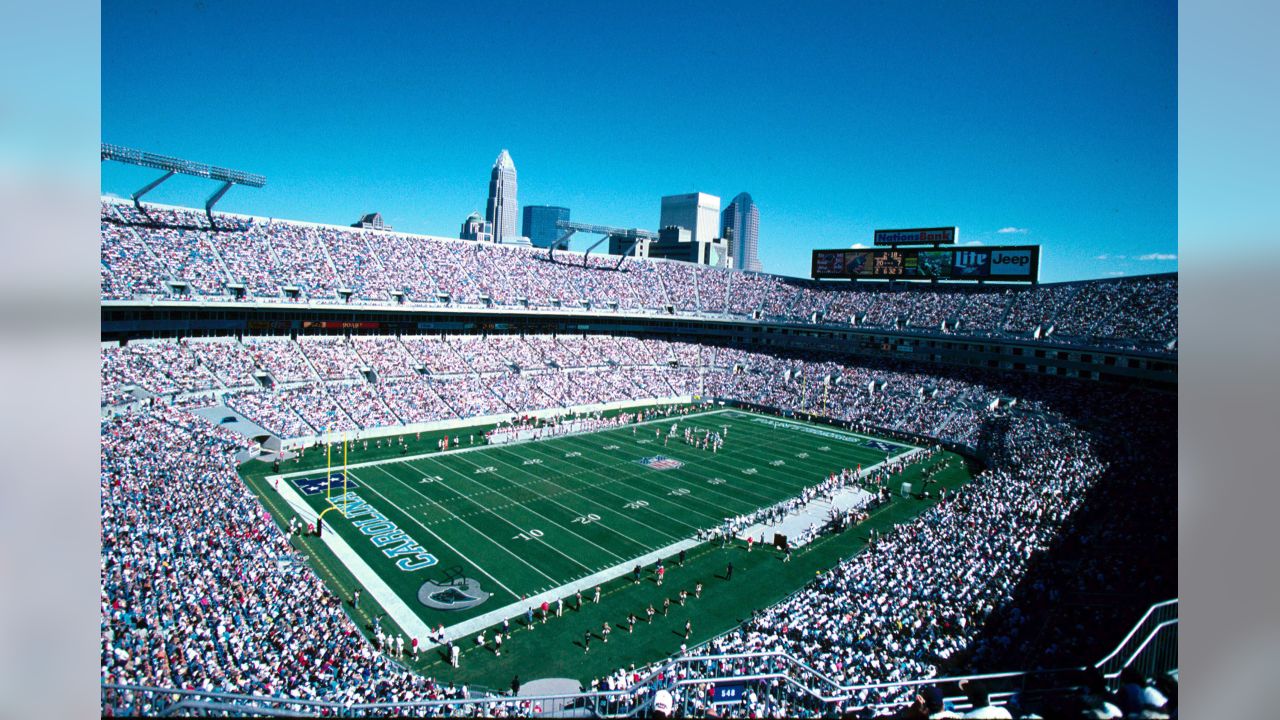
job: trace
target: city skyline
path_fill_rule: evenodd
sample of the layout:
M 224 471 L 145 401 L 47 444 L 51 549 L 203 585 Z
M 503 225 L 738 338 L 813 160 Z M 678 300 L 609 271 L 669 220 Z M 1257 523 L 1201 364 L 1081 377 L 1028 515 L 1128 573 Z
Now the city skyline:
M 479 199 L 477 169 L 503 147 L 519 158 L 522 203 L 571 207 L 577 221 L 653 229 L 653 202 L 666 194 L 697 189 L 728 198 L 746 188 L 760 209 L 760 260 L 769 272 L 806 277 L 811 250 L 869 244 L 876 228 L 957 225 L 966 244 L 1041 244 L 1044 282 L 1177 270 L 1176 13 L 1167 6 L 1094 2 L 1066 5 L 996 4 L 964 8 L 939 2 L 900 7 L 814 3 L 800 8 L 752 7 L 750 23 L 727 23 L 710 8 L 684 8 L 686 23 L 662 22 L 677 6 L 658 3 L 644 12 L 584 6 L 553 18 L 526 6 L 396 6 L 380 9 L 378 42 L 356 44 L 341 28 L 369 23 L 368 12 L 325 2 L 306 15 L 233 1 L 211 9 L 154 2 L 108 3 L 103 12 L 102 136 L 105 141 L 262 174 L 269 180 L 262 190 L 234 189 L 218 205 L 224 211 L 344 225 L 375 208 L 399 231 L 451 237 Z M 626 55 L 613 52 L 605 38 L 622 29 L 629 33 L 668 33 L 666 44 L 690 48 L 678 57 L 643 46 Z M 155 178 L 150 171 L 109 163 L 102 166 L 101 191 L 125 197 Z M 173 179 L 148 196 L 149 201 L 199 207 L 210 192 L 198 179 Z M 234 80 L 237 112 L 206 112 L 208 67 Z M 739 113 L 742 83 L 669 83 L 669 77 L 752 77 L 752 107 Z M 458 29 L 485 25 L 494 16 L 491 43 L 508 49 L 496 54 L 466 42 Z M 581 46 L 570 52 L 530 41 L 550 30 L 582 33 Z M 501 113 L 469 112 L 456 103 L 481 88 L 504 108 Z M 198 26 L 225 40 L 212 44 L 189 43 L 164 28 Z M 904 38 L 939 39 L 939 52 L 915 53 Z M 365 95 L 376 80 L 379 112 L 354 99 Z M 601 107 L 663 108 L 663 112 L 601 113 Z M 817 23 L 831 32 L 806 33 Z

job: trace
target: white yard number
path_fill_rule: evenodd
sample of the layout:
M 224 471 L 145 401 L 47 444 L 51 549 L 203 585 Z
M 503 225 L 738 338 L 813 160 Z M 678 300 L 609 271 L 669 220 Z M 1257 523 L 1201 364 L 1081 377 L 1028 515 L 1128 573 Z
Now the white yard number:
M 624 507 L 627 509 L 640 509 L 646 507 L 650 504 L 643 500 L 636 500 L 627 503 Z
M 690 490 L 686 488 L 677 488 L 670 491 L 667 495 L 674 496 L 685 496 L 690 494 Z
M 637 445 L 638 444 L 648 444 L 652 442 L 650 439 L 644 438 L 646 439 L 642 439 L 636 440 Z
M 564 455 L 565 458 L 580 457 L 582 453 L 577 451 L 572 451 L 574 452 L 569 452 Z
M 780 459 L 769 462 L 770 465 L 776 467 L 785 465 L 785 461 Z
M 802 459 L 806 459 L 809 457 L 809 453 L 805 452 L 801 452 L 796 455 L 797 458 Z
M 436 482 L 443 482 L 443 477 L 436 475 L 431 476 L 425 476 L 420 480 L 420 484 L 430 484 Z
M 743 470 L 742 469 L 742 473 L 748 475 L 753 475 L 757 473 L 757 468 L 748 468 Z
M 522 540 L 526 541 L 543 537 L 543 532 L 538 529 L 531 529 L 526 532 L 522 532 L 517 535 L 513 536 L 512 540 Z
M 620 446 L 619 446 L 615 444 L 611 444 L 603 447 L 604 450 L 615 450 L 620 449 Z
M 483 474 L 496 472 L 496 468 L 492 466 L 477 467 L 473 474 Z
M 533 465 L 538 465 L 542 464 L 542 459 L 527 459 L 523 461 L 522 465 L 526 466 Z
M 831 447 L 825 445 L 823 446 L 818 447 L 818 450 L 821 451 L 825 452 L 830 451 Z
M 596 514 L 592 513 L 575 518 L 573 522 L 583 524 L 589 524 L 598 521 L 602 518 Z
M 726 483 L 725 479 L 719 478 L 712 478 L 708 482 L 713 485 L 722 485 Z

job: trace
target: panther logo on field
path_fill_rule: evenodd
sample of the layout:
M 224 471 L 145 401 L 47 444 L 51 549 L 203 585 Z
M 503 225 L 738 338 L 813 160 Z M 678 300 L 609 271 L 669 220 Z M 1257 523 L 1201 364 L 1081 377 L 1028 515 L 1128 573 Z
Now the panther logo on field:
M 488 600 L 492 594 L 482 590 L 479 582 L 470 578 L 460 578 L 452 584 L 443 584 L 437 581 L 427 581 L 418 590 L 418 599 L 424 605 L 430 608 L 440 610 L 461 610 L 474 607 Z

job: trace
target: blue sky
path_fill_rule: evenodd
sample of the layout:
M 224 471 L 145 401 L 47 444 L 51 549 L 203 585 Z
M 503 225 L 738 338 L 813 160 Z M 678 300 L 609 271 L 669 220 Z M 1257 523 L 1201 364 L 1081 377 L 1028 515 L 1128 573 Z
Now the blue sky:
M 1177 268 L 1177 6 L 1170 2 L 977 3 L 951 2 L 733 3 L 492 3 L 278 4 L 200 0 L 194 3 L 106 0 L 102 15 L 102 134 L 105 141 L 265 174 L 265 189 L 232 189 L 220 209 L 344 225 L 375 209 L 398 230 L 453 236 L 469 211 L 483 209 L 490 166 L 502 148 L 510 149 L 518 170 L 520 204 L 564 204 L 579 221 L 656 229 L 661 195 L 703 190 L 728 200 L 747 190 L 760 207 L 760 256 L 767 271 L 806 276 L 810 249 L 869 243 L 874 228 L 957 225 L 963 242 L 1042 244 L 1044 281 L 1166 271 Z M 199 206 L 215 185 L 177 177 L 147 197 L 153 201 Z M 108 163 L 102 166 L 102 191 L 128 195 L 157 173 Z

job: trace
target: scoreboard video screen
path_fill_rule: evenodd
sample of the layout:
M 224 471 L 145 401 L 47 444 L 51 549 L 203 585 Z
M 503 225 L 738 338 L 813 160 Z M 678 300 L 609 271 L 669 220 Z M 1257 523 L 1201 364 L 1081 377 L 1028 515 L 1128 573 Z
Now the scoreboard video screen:
M 812 278 L 817 279 L 892 279 L 985 280 L 1019 282 L 1034 282 L 1038 280 L 1039 246 L 973 246 L 963 249 L 938 249 L 916 248 L 879 249 L 815 250 L 812 257 Z

